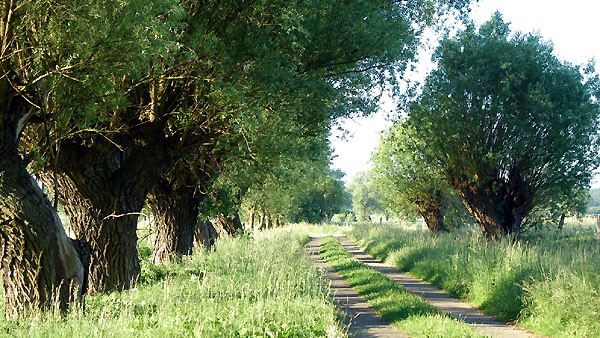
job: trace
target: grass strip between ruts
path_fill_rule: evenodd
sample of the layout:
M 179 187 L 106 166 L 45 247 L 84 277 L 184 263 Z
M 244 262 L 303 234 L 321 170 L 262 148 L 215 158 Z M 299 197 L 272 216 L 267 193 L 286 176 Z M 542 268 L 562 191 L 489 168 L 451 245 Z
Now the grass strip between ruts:
M 363 297 L 367 300 L 386 321 L 399 328 L 403 333 L 412 337 L 484 337 L 466 324 L 458 321 L 439 311 L 420 297 L 409 292 L 380 273 L 357 261 L 342 247 L 337 239 L 333 237 L 326 237 L 321 239 L 321 257 L 334 269 Z

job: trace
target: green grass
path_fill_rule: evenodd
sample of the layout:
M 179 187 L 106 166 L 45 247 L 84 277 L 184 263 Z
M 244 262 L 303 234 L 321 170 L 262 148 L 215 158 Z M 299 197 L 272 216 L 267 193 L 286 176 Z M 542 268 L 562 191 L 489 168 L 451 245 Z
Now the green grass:
M 408 292 L 403 288 L 380 273 L 366 266 L 355 259 L 342 247 L 337 239 L 333 237 L 327 237 L 322 239 L 321 255 L 335 270 L 339 272 L 352 287 L 371 304 L 386 321 L 396 326 L 404 333 L 412 337 L 481 337 L 467 325 L 459 322 L 440 312 L 420 297 Z
M 286 226 L 286 228 L 292 229 L 293 231 L 301 233 L 328 234 L 345 235 L 351 231 L 353 227 L 333 224 L 311 224 L 303 222 L 302 223 L 292 224 Z
M 423 232 L 406 230 L 399 226 L 357 225 L 349 235 L 370 254 L 402 270 L 429 281 L 456 295 L 471 302 L 486 312 L 497 315 L 544 335 L 563 337 L 589 337 L 600 336 L 600 296 L 600 247 L 595 235 L 595 229 L 589 224 L 571 221 L 560 234 L 554 228 L 526 234 L 521 242 L 516 244 L 503 241 L 492 243 L 485 241 L 477 229 L 466 228 L 454 233 L 440 235 L 433 239 Z
M 141 283 L 133 290 L 86 297 L 86 312 L 75 311 L 63 317 L 56 313 L 46 312 L 23 319 L 0 323 L 0 335 L 16 337 L 121 337 L 131 336 L 150 337 L 285 337 L 342 336 L 344 330 L 339 322 L 339 313 L 329 298 L 327 284 L 323 276 L 303 254 L 303 248 L 299 240 L 306 242 L 307 234 L 299 234 L 286 230 L 274 230 L 240 238 L 219 240 L 213 250 L 200 252 L 175 264 L 159 267 L 149 264 L 149 249 L 140 248 L 142 272 Z

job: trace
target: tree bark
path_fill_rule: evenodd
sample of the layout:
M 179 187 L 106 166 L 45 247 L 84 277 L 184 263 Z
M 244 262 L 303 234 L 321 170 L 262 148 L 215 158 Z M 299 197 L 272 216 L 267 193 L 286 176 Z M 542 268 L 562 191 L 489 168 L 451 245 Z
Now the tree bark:
M 21 96 L 31 94 L 30 99 L 36 93 L 17 93 L 14 88 L 24 84 L 21 77 L 11 70 L 8 57 L 3 59 L 0 67 L 3 73 L 0 83 L 0 259 L 5 305 L 4 312 L 6 318 L 13 318 L 57 304 L 60 310 L 65 311 L 71 302 L 82 297 L 85 277 L 84 268 L 71 240 L 66 235 L 57 213 L 34 179 L 26 170 L 26 165 L 20 156 L 17 148 L 20 134 L 34 110 L 30 102 Z M 13 25 L 3 33 L 5 47 L 16 44 L 12 39 L 12 29 L 18 27 Z M 13 11 L 17 3 L 5 5 L 7 13 Z M 2 18 L 10 21 L 10 16 Z
M 517 240 L 520 238 L 522 221 L 530 209 L 533 195 L 523 190 L 524 185 L 517 183 L 520 181 L 513 179 L 506 183 L 497 179 L 478 184 L 471 182 L 464 181 L 453 184 L 469 212 L 480 225 L 485 238 L 489 240 L 497 240 L 507 236 L 510 240 Z
M 255 215 L 256 205 L 253 205 L 250 210 L 250 229 L 253 230 L 254 230 L 255 222 Z
M 563 213 L 565 212 L 561 213 L 561 215 L 558 226 L 558 230 L 561 231 L 563 230 L 565 219 L 565 213 Z
M 195 248 L 203 248 L 210 249 L 215 243 L 218 236 L 217 232 L 211 222 L 207 220 L 207 221 L 198 222 L 198 223 L 195 229 L 194 240 L 194 244 Z
M 69 303 L 82 297 L 84 278 L 84 268 L 71 241 L 66 235 L 56 211 L 30 174 L 26 171 L 25 166 L 16 150 L 15 134 L 9 135 L 4 131 L 0 138 L 3 142 L 0 146 L 0 205 L 0 248 L 5 304 L 5 316 L 10 319 L 25 314 L 30 311 L 48 308 L 56 301 L 63 312 L 68 308 Z
M 434 236 L 440 233 L 448 231 L 444 223 L 444 216 L 442 210 L 438 208 L 433 208 L 435 209 L 419 210 L 419 211 L 424 220 L 427 227 L 429 231 L 431 236 Z
M 243 227 L 238 214 L 237 213 L 231 218 L 227 217 L 221 212 L 214 220 L 212 223 L 219 237 L 224 237 L 233 236 L 237 235 L 238 231 L 243 229 Z
M 128 289 L 138 281 L 140 270 L 137 248 L 137 220 L 143 206 L 144 197 L 139 195 L 116 196 L 110 193 L 111 189 L 109 182 L 92 186 L 86 184 L 85 189 L 90 188 L 98 192 L 88 197 L 81 192 L 82 189 L 66 176 L 62 176 L 59 180 L 61 187 L 61 201 L 70 220 L 73 231 L 77 237 L 83 238 L 90 243 L 92 250 L 89 275 L 89 289 L 90 293 L 105 292 L 115 289 L 119 290 Z M 103 187 L 107 187 L 106 191 L 101 191 Z
M 191 254 L 194 246 L 194 238 L 198 224 L 198 214 L 203 195 L 200 194 L 194 186 L 187 186 L 182 184 L 172 183 L 162 179 L 155 185 L 148 197 L 147 201 L 154 215 L 155 225 L 155 238 L 152 257 L 153 264 L 160 264 L 170 261 L 171 259 Z
M 259 230 L 265 230 L 266 228 L 266 214 L 264 208 L 261 208 L 261 213 L 259 223 Z
M 270 213 L 267 213 L 267 228 L 272 230 L 273 226 L 271 215 Z
M 153 145 L 145 144 L 140 145 L 127 138 L 121 140 L 122 146 L 118 147 L 101 138 L 88 145 L 86 140 L 65 140 L 62 144 L 58 165 L 59 199 L 70 219 L 73 231 L 78 238 L 83 238 L 91 245 L 92 253 L 89 275 L 89 291 L 93 293 L 127 289 L 136 283 L 140 274 L 140 268 L 137 247 L 137 221 L 149 191 L 166 168 L 165 156 L 157 156 L 156 152 L 164 151 L 159 140 Z M 49 173 L 45 173 L 40 176 L 49 187 L 55 185 Z M 160 134 L 155 137 L 160 140 Z

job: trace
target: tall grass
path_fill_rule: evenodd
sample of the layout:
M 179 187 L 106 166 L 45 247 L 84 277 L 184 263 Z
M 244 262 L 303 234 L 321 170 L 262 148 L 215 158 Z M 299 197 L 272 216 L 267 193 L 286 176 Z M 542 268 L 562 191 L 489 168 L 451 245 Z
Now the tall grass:
M 466 228 L 460 231 L 431 238 L 424 232 L 406 230 L 399 226 L 363 225 L 355 226 L 350 236 L 375 257 L 384 260 L 400 269 L 432 282 L 450 292 L 475 304 L 486 312 L 516 321 L 521 325 L 545 335 L 558 336 L 578 336 L 587 337 L 600 336 L 600 296 L 600 248 L 593 227 L 585 224 L 570 224 L 560 233 L 555 230 L 546 230 L 529 233 L 520 243 L 510 243 L 506 241 L 491 243 L 483 239 L 478 229 Z
M 289 231 L 278 230 L 232 239 L 219 240 L 213 251 L 204 251 L 185 259 L 181 262 L 163 267 L 158 267 L 149 263 L 149 248 L 141 248 L 142 264 L 142 277 L 139 285 L 131 290 L 87 297 L 85 311 L 75 311 L 63 317 L 56 313 L 47 312 L 24 319 L 0 323 L 0 336 L 59 337 L 63 336 L 100 337 L 146 336 L 155 337 L 246 337 L 339 336 L 343 334 L 338 322 L 337 311 L 329 298 L 324 278 L 303 254 L 303 248 L 298 239 L 306 240 L 306 235 L 300 236 Z

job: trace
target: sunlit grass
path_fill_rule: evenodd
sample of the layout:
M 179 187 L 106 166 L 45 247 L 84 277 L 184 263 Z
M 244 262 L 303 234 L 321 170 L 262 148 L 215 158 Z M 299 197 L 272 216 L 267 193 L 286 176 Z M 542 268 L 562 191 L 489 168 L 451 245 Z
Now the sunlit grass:
M 460 297 L 468 300 L 486 312 L 516 321 L 520 325 L 545 335 L 558 336 L 581 336 L 585 337 L 600 336 L 600 324 L 598 320 L 600 312 L 600 247 L 591 222 L 583 223 L 572 220 L 561 233 L 553 229 L 529 232 L 520 243 L 510 243 L 506 241 L 491 243 L 484 240 L 478 229 L 466 228 L 456 232 L 431 238 L 424 232 L 407 230 L 399 226 L 357 225 L 349 235 L 371 254 L 400 269 L 431 282 Z
M 352 230 L 352 226 L 347 226 L 332 224 L 311 224 L 303 222 L 302 223 L 292 224 L 286 226 L 286 228 L 292 229 L 293 231 L 301 233 L 320 234 L 327 234 L 334 235 L 332 234 L 341 235 L 345 235 Z
M 457 321 L 448 316 L 443 314 L 420 297 L 409 292 L 380 273 L 366 266 L 355 259 L 342 247 L 337 239 L 332 237 L 322 239 L 321 255 L 335 270 L 339 272 L 350 285 L 374 307 L 384 320 L 398 327 L 404 333 L 412 337 L 481 337 L 475 332 L 467 325 Z
M 159 267 L 149 264 L 149 250 L 141 247 L 142 265 L 142 281 L 134 290 L 87 297 L 85 312 L 75 311 L 63 317 L 56 313 L 46 312 L 25 319 L 3 322 L 0 326 L 0 335 L 24 337 L 125 337 L 129 336 L 150 337 L 280 337 L 343 336 L 343 330 L 338 321 L 338 313 L 328 296 L 327 283 L 311 262 L 305 256 L 300 240 L 306 242 L 307 235 L 284 230 L 275 230 L 234 239 L 219 240 L 213 250 L 200 252 L 175 264 Z

